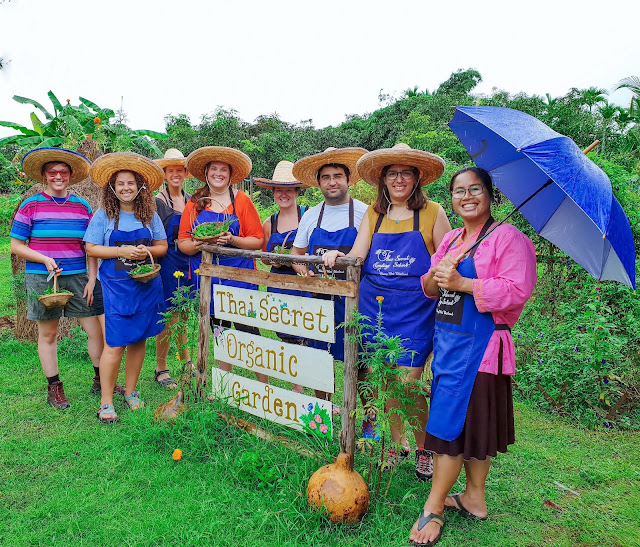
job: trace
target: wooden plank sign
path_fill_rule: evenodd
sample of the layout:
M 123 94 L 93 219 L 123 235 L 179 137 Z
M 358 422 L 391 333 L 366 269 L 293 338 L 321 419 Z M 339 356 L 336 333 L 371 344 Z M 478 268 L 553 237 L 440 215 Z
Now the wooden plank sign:
M 332 300 L 316 299 L 269 292 L 264 292 L 216 284 L 213 293 L 215 316 L 220 319 L 224 319 L 237 323 L 318 340 L 329 342 L 335 342 L 334 304 Z
M 333 359 L 329 352 L 294 344 L 285 343 L 281 341 L 230 329 L 216 329 L 216 336 L 214 340 L 214 355 L 216 359 L 233 364 L 252 371 L 311 388 L 333 393 L 335 389 L 334 382 Z
M 332 433 L 331 402 L 266 384 L 215 368 L 212 368 L 212 375 L 213 394 L 219 398 L 228 398 L 229 402 L 242 410 L 255 416 L 299 430 L 304 430 L 321 438 L 331 438 Z

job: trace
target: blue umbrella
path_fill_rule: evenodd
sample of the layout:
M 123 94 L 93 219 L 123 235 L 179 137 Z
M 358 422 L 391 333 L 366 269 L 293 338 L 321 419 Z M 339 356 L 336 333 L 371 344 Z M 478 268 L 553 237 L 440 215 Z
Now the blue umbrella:
M 635 288 L 635 247 L 629 221 L 613 194 L 610 181 L 604 172 L 589 159 L 571 139 L 554 131 L 532 116 L 517 110 L 498 107 L 456 107 L 454 118 L 448 124 L 463 144 L 476 164 L 490 172 L 494 183 L 521 212 L 539 235 L 553 243 L 599 280 L 614 280 Z

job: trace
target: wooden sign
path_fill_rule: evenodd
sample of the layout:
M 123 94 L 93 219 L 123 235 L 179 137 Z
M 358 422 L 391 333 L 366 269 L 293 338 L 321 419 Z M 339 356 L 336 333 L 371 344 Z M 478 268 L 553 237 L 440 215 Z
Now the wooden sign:
M 263 374 L 307 387 L 333 393 L 335 389 L 334 384 L 333 358 L 329 352 L 294 344 L 285 343 L 277 340 L 230 329 L 216 329 L 214 343 L 214 357 L 219 360 L 233 364 L 254 372 Z
M 223 319 L 242 324 L 275 331 L 328 342 L 335 342 L 334 301 L 294 296 L 279 293 L 265 292 L 215 284 L 213 297 L 215 314 L 216 318 Z
M 331 418 L 332 402 L 284 389 L 213 368 L 212 373 L 213 394 L 219 398 L 227 398 L 229 402 L 242 410 L 255 416 L 299 430 L 303 430 L 321 438 L 331 438 L 332 432 L 332 422 Z

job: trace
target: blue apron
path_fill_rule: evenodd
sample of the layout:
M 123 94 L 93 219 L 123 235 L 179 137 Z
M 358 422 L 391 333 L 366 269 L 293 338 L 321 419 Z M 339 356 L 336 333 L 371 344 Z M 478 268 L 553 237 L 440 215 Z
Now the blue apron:
M 157 335 L 164 329 L 162 314 L 165 310 L 161 278 L 157 277 L 145 284 L 131 278 L 127 273 L 142 263 L 149 263 L 149 259 L 142 261 L 131 261 L 123 258 L 103 259 L 99 269 L 104 301 L 106 341 L 110 347 L 124 347 Z M 117 224 L 110 236 L 108 246 L 115 247 L 143 244 L 149 246 L 152 240 L 151 230 L 147 227 L 127 231 L 119 230 Z
M 495 325 L 490 312 L 479 313 L 472 295 L 462 292 L 452 292 L 444 290 L 437 303 L 434 343 L 434 356 L 431 366 L 433 376 L 429 417 L 426 427 L 427 433 L 446 441 L 452 441 L 459 437 L 463 429 L 470 397 L 480 364 L 489 341 L 495 329 L 506 330 L 507 325 Z M 477 278 L 474 260 L 476 246 L 459 264 L 457 269 L 461 276 L 472 279 Z M 494 221 L 491 217 L 483 227 L 478 238 L 483 236 Z M 456 241 L 454 237 L 449 247 Z
M 278 232 L 278 214 L 271 215 L 271 235 L 267 243 L 266 248 L 267 252 L 272 252 L 275 247 L 284 245 L 285 249 L 291 249 L 297 233 L 297 229 L 282 233 Z M 311 293 L 300 291 L 267 287 L 267 291 L 274 293 L 287 294 L 297 296 L 310 297 Z M 283 265 L 279 267 L 271 266 L 270 272 L 288 275 L 296 275 L 295 270 L 290 266 Z M 298 220 L 298 224 L 304 212 L 304 207 L 297 206 Z
M 423 366 L 433 347 L 436 301 L 424 298 L 420 280 L 421 275 L 430 268 L 431 258 L 419 229 L 420 211 L 416 209 L 413 216 L 413 231 L 401 233 L 378 233 L 384 214 L 379 214 L 372 238 L 370 249 L 363 268 L 364 275 L 360 285 L 359 311 L 370 319 L 365 322 L 375 328 L 379 309 L 377 296 L 383 296 L 382 309 L 383 318 L 382 331 L 389 336 L 400 336 L 407 353 L 398 359 L 397 364 L 401 366 L 414 367 Z M 363 342 L 372 341 L 376 331 L 363 331 Z
M 229 186 L 229 191 L 232 209 L 232 213 L 230 214 L 212 212 L 205 209 L 198 214 L 195 221 L 194 226 L 208 222 L 222 222 L 226 221 L 230 222 L 229 232 L 238 238 L 240 230 L 240 225 L 239 220 L 235 213 L 235 200 L 232 188 Z M 233 257 L 213 254 L 212 263 L 219 265 L 254 270 L 254 260 L 249 258 Z M 248 283 L 217 278 L 211 278 L 212 288 L 212 293 L 210 309 L 210 315 L 214 315 L 213 285 L 218 284 L 256 290 L 258 285 Z M 193 272 L 200 267 L 201 261 L 201 252 L 189 258 L 190 268 L 190 279 L 196 279 L 199 277 Z M 225 247 L 238 248 L 230 244 Z
M 357 236 L 357 230 L 354 225 L 354 201 L 350 197 L 349 206 L 349 226 L 334 232 L 329 232 L 321 227 L 325 204 L 322 205 L 316 227 L 312 233 L 309 242 L 310 254 L 320 256 L 331 250 L 338 250 L 346 254 L 350 251 Z M 331 346 L 330 351 L 335 360 L 344 360 L 344 328 L 336 329 L 336 340 Z M 344 297 L 334 296 L 334 315 L 336 327 L 345 320 L 345 302 Z M 346 271 L 335 267 L 326 269 L 327 275 L 340 279 L 346 279 Z M 315 348 L 325 350 L 329 349 L 329 343 L 320 341 L 312 340 L 309 345 Z M 324 270 L 321 265 L 314 265 L 315 275 L 324 275 Z M 329 295 L 318 295 L 317 298 L 330 299 Z
M 178 287 L 178 283 L 182 286 L 189 286 L 193 285 L 193 280 L 189 278 L 189 256 L 181 252 L 177 247 L 180 220 L 183 213 L 174 212 L 165 228 L 167 237 L 168 247 L 167 253 L 159 262 L 162 267 L 160 273 L 162 281 L 164 296 L 167 308 L 173 305 L 170 300 Z M 173 274 L 177 271 L 181 272 L 185 275 L 179 281 Z M 171 206 L 173 209 L 173 202 L 167 194 Z M 188 198 L 183 192 L 186 202 Z

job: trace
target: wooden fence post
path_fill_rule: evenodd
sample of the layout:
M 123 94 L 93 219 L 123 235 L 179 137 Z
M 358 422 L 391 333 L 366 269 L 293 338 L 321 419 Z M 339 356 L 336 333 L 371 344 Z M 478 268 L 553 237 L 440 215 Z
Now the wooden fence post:
M 211 292 L 211 277 L 206 275 L 200 275 L 200 295 L 199 314 L 197 370 L 196 381 L 196 391 L 199 397 L 205 397 L 204 390 L 207 383 L 207 367 L 209 354 L 210 336 L 210 314 Z M 202 250 L 201 264 L 212 264 L 212 252 Z

